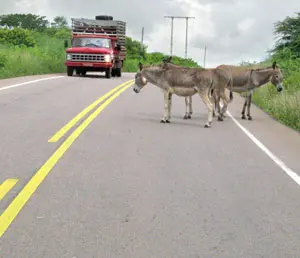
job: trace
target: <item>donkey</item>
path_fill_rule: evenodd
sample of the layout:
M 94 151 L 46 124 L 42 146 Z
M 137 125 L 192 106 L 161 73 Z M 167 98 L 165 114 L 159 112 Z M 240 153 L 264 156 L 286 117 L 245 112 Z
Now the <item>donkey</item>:
M 277 65 L 275 60 L 271 67 L 252 69 L 237 66 L 225 65 L 221 65 L 216 68 L 224 70 L 231 82 L 225 86 L 230 90 L 230 103 L 233 99 L 233 92 L 241 93 L 242 92 L 246 92 L 246 97 L 243 106 L 241 114 L 242 114 L 242 119 L 246 119 L 245 114 L 245 110 L 247 106 L 247 116 L 249 121 L 253 119 L 250 113 L 250 109 L 252 97 L 254 90 L 264 85 L 270 81 L 276 87 L 278 92 L 281 92 L 283 89 L 283 76 L 280 69 L 279 65 Z M 219 110 L 220 100 L 218 96 L 217 99 L 215 97 L 215 104 Z
M 206 128 L 211 127 L 213 116 L 213 111 L 214 107 L 212 103 L 213 99 L 211 93 L 213 89 L 217 91 L 217 97 L 220 97 L 225 104 L 221 111 L 226 110 L 228 101 L 225 92 L 227 82 L 228 78 L 222 72 L 218 72 L 214 69 L 192 68 L 181 67 L 167 62 L 162 63 L 164 64 L 145 66 L 145 68 L 141 62 L 138 66 L 138 71 L 135 76 L 135 85 L 133 89 L 134 93 L 139 93 L 144 86 L 149 82 L 164 90 L 164 92 L 168 93 L 167 103 L 165 102 L 164 116 L 161 122 L 164 123 L 170 123 L 170 118 L 171 102 L 170 93 L 180 96 L 191 96 L 198 93 L 208 109 L 208 119 L 204 126 Z M 218 121 L 222 121 L 222 117 L 220 116 Z
M 187 96 L 183 95 L 179 95 L 181 96 L 185 96 L 185 111 L 186 109 L 185 115 L 183 119 L 191 119 L 191 114 L 193 113 L 192 102 L 192 96 L 196 93 L 191 93 L 191 95 Z M 220 106 L 217 106 L 216 103 L 217 99 L 217 95 L 216 90 L 215 92 L 213 88 L 211 94 L 212 92 L 214 102 L 213 117 L 215 117 L 216 116 L 215 111 L 215 109 L 218 109 L 218 113 L 219 113 L 218 119 L 219 121 L 223 121 L 223 119 L 221 118 L 225 117 L 224 113 L 226 112 L 226 110 L 222 113 L 220 113 Z M 164 64 L 165 63 L 168 63 L 172 65 L 174 67 L 182 67 L 171 63 L 172 56 L 167 57 L 169 58 L 163 59 Z M 187 111 L 189 108 L 189 112 Z M 208 68 L 207 70 L 209 70 Z M 178 94 L 177 95 L 179 96 Z
M 162 89 L 164 93 L 164 98 L 165 104 L 169 105 L 171 105 L 167 107 L 170 109 L 172 104 L 172 95 L 174 94 L 180 97 L 184 97 L 185 99 L 185 114 L 183 118 L 184 119 L 191 119 L 191 115 L 193 114 L 192 101 L 192 96 L 194 96 L 197 92 L 193 90 L 192 91 L 184 89 L 179 90 L 172 92 L 170 90 L 166 90 Z M 171 63 L 172 56 L 167 57 L 169 58 L 163 59 L 164 64 L 165 63 Z M 174 67 L 182 67 L 177 65 L 176 65 L 172 63 Z

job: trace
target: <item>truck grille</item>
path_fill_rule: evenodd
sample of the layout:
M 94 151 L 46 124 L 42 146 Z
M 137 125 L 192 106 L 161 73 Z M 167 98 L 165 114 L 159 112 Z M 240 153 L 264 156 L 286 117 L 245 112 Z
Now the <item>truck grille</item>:
M 72 54 L 72 61 L 77 61 L 81 62 L 79 61 L 88 62 L 103 62 L 105 61 L 104 56 L 105 55 L 91 54 Z

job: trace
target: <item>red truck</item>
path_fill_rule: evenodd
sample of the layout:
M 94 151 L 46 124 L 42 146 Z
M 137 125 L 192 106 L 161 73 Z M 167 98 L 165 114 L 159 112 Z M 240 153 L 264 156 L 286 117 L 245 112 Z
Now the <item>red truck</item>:
M 126 57 L 126 48 L 125 44 L 126 30 L 126 22 L 114 20 L 112 16 L 100 15 L 95 17 L 96 20 L 80 18 L 81 19 L 72 18 L 72 30 L 71 47 L 66 49 L 66 60 L 65 64 L 67 68 L 67 75 L 72 76 L 75 70 L 77 75 L 86 75 L 86 73 L 91 71 L 98 72 L 105 72 L 106 78 L 116 77 L 121 77 L 123 64 Z

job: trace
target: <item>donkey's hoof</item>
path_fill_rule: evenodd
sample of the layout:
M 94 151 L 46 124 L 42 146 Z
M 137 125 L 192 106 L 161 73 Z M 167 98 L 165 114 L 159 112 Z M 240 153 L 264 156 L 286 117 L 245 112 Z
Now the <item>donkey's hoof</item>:
M 218 121 L 223 121 L 223 117 L 222 116 L 218 116 Z
M 212 126 L 208 123 L 207 122 L 204 126 L 204 128 L 208 128 Z
M 161 121 L 160 119 L 160 123 L 166 123 L 166 121 L 162 119 Z
M 252 120 L 254 119 L 250 116 L 248 116 L 248 120 Z
M 188 115 L 186 115 L 182 118 L 185 120 L 188 119 Z
M 187 117 L 187 119 L 191 119 L 191 115 L 189 114 Z
M 166 120 L 166 123 L 171 123 L 170 120 Z
M 241 119 L 246 119 L 245 115 L 242 115 Z

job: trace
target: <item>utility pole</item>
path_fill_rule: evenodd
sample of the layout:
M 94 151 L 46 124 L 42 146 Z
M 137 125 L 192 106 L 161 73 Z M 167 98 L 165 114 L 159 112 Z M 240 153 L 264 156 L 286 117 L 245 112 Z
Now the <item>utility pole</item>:
M 173 43 L 173 23 L 174 19 L 186 19 L 186 32 L 185 49 L 185 58 L 187 58 L 187 50 L 188 34 L 188 19 L 195 19 L 195 17 L 181 16 L 163 16 L 166 18 L 171 18 L 171 47 L 170 54 L 172 57 Z
M 206 52 L 207 46 L 205 44 L 204 57 L 204 64 L 203 68 L 205 68 L 206 56 Z
M 141 44 L 141 48 L 140 52 L 141 50 L 140 54 L 140 58 L 142 58 L 143 49 L 143 45 L 144 31 L 144 27 L 142 27 L 142 31 Z
M 186 19 L 186 36 L 185 51 L 185 58 L 187 58 L 187 48 L 188 42 L 187 44 L 188 40 L 188 19 L 195 19 L 195 17 L 185 17 Z
M 171 36 L 170 51 L 170 56 L 172 56 L 173 44 L 173 27 L 174 17 L 172 16 L 163 16 L 166 18 L 171 18 Z

